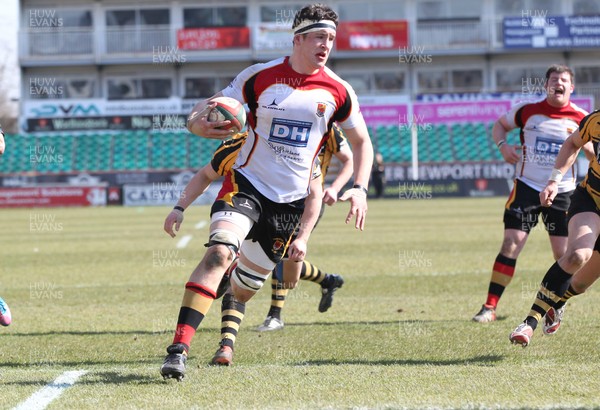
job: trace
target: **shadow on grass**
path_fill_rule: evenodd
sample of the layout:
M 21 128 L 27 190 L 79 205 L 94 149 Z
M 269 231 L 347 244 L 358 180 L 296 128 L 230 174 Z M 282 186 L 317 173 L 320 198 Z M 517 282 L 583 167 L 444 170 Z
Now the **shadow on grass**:
M 48 360 L 42 360 L 35 362 L 0 362 L 0 368 L 12 368 L 38 370 L 54 370 L 55 367 L 64 367 L 70 369 L 77 367 L 103 365 L 114 365 L 141 364 L 156 364 L 158 367 L 162 362 L 164 357 L 162 354 L 153 358 L 141 358 L 126 360 L 108 359 L 72 361 Z
M 124 374 L 119 372 L 103 371 L 105 372 L 95 372 L 91 371 L 82 377 L 80 381 L 77 382 L 77 385 L 91 385 L 124 384 L 143 385 L 164 384 L 163 379 L 157 373 L 156 377 L 137 374 L 139 373 L 128 373 Z M 42 380 L 16 381 L 6 382 L 0 382 L 0 385 L 13 385 L 26 386 L 30 385 L 43 387 L 53 380 L 44 379 Z
M 313 366 L 336 365 L 344 364 L 353 365 L 395 365 L 414 366 L 423 365 L 444 366 L 485 365 L 489 365 L 501 362 L 504 358 L 503 356 L 495 355 L 484 355 L 482 356 L 476 356 L 472 358 L 464 359 L 432 360 L 397 359 L 369 360 L 360 359 L 354 360 L 323 360 L 305 361 L 296 363 L 295 366 Z
M 26 332 L 18 333 L 5 333 L 4 335 L 0 335 L 0 339 L 3 337 L 7 338 L 12 336 L 21 337 L 53 336 L 59 336 L 63 335 L 74 336 L 89 336 L 112 335 L 148 335 L 155 336 L 164 334 L 173 335 L 175 328 L 172 329 L 156 330 L 155 331 L 147 330 L 133 330 L 113 331 L 109 330 L 87 331 L 74 331 L 70 330 L 60 331 L 35 332 L 25 333 Z M 202 330 L 206 332 L 211 332 L 220 333 L 220 328 L 210 327 L 203 327 Z

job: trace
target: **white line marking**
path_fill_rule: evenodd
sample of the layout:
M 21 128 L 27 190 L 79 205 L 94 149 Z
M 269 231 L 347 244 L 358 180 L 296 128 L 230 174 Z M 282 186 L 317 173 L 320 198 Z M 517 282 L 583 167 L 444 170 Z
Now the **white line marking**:
M 203 220 L 199 222 L 195 225 L 195 229 L 201 229 L 207 225 L 208 223 L 209 222 Z
M 184 235 L 179 241 L 176 246 L 176 248 L 181 249 L 185 248 L 191 240 L 192 239 L 192 235 Z
M 12 410 L 43 410 L 54 400 L 60 396 L 66 389 L 70 387 L 83 375 L 88 372 L 84 370 L 79 370 L 75 371 L 67 371 L 62 374 L 51 383 L 36 392 L 26 400 Z

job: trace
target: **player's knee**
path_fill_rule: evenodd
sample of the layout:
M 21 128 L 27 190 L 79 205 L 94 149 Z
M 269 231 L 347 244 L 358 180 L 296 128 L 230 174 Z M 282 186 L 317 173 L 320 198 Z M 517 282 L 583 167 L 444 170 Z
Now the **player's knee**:
M 578 269 L 582 266 L 591 258 L 592 254 L 592 250 L 585 248 L 583 249 L 576 249 L 569 252 L 565 255 L 569 265 Z
M 231 250 L 224 244 L 214 244 L 208 248 L 204 258 L 205 263 L 207 268 L 211 269 L 229 266 L 232 260 Z
M 500 252 L 503 255 L 510 258 L 516 258 L 522 248 L 521 241 L 514 237 L 510 236 L 505 236 L 503 240 Z
M 235 300 L 241 303 L 245 303 L 249 301 L 255 294 L 256 292 L 243 289 L 238 286 L 236 286 L 235 282 L 233 282 L 231 287 L 233 296 L 234 296 Z
M 232 274 L 232 280 L 235 285 L 234 292 L 237 298 L 236 287 L 244 291 L 256 293 L 263 286 L 266 279 L 268 278 L 269 274 L 263 274 L 263 273 L 251 268 L 240 261 Z

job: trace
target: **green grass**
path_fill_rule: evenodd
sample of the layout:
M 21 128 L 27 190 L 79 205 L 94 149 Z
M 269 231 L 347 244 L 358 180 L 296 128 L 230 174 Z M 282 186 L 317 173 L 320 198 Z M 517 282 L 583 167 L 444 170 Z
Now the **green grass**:
M 600 338 L 600 296 L 596 288 L 570 302 L 563 326 L 556 336 L 543 338 L 539 329 L 527 350 L 509 345 L 508 334 L 527 315 L 539 282 L 552 261 L 547 235 L 536 227 L 518 263 L 516 276 L 500 302 L 499 321 L 484 326 L 469 321 L 484 302 L 491 268 L 501 243 L 503 198 L 396 201 L 371 201 L 366 230 L 362 233 L 343 223 L 347 204 L 328 208 L 309 245 L 309 259 L 326 271 L 342 273 L 346 280 L 328 313 L 318 313 L 319 287 L 305 281 L 289 295 L 284 311 L 285 330 L 264 335 L 254 330 L 269 309 L 270 289 L 263 289 L 249 304 L 236 349 L 235 365 L 227 369 L 207 366 L 219 342 L 219 302 L 212 307 L 194 340 L 184 382 L 163 381 L 158 371 L 173 332 L 185 282 L 203 253 L 208 228 L 194 229 L 195 223 L 208 218 L 208 207 L 190 209 L 179 236 L 190 233 L 194 237 L 185 249 L 175 249 L 176 242 L 161 230 L 168 208 L 26 209 L 0 211 L 0 295 L 11 305 L 14 324 L 0 330 L 0 409 L 14 407 L 67 370 L 88 370 L 87 374 L 48 407 L 52 409 L 259 408 L 585 408 L 600 407 Z

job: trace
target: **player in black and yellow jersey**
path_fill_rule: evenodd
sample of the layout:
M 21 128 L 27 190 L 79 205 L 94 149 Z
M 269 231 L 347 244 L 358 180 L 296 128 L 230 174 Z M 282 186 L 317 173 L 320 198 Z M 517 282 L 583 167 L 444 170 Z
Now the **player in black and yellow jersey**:
M 569 288 L 572 277 L 591 257 L 600 232 L 600 111 L 595 111 L 584 118 L 581 122 L 578 130 L 569 136 L 558 153 L 552 173 L 544 190 L 539 193 L 542 206 L 550 206 L 557 195 L 557 187 L 563 176 L 574 163 L 582 146 L 590 141 L 593 145 L 595 157 L 590 163 L 587 175 L 572 195 L 569 209 L 568 242 L 566 253 L 552 265 L 545 275 L 535 301 L 527 318 L 508 336 L 511 342 L 526 347 L 530 342 L 533 332 L 544 316 L 544 333 L 548 335 L 554 334 L 559 328 L 566 299 L 584 289 L 582 283 L 591 276 L 585 269 L 583 278 L 579 277 L 574 288 Z
M 331 306 L 334 292 L 345 283 L 340 275 L 324 273 L 316 266 L 305 260 L 299 263 L 287 261 L 279 263 L 273 274 L 271 306 L 266 321 L 259 327 L 259 331 L 282 329 L 281 311 L 288 291 L 295 287 L 298 275 L 302 279 L 321 284 L 322 296 L 319 305 L 319 311 L 324 312 Z M 247 134 L 241 133 L 222 143 L 213 155 L 211 162 L 198 171 L 182 192 L 177 204 L 167 217 L 164 224 L 165 231 L 174 238 L 183 220 L 183 211 L 199 196 L 206 191 L 211 182 L 226 174 L 234 163 L 240 148 L 245 142 Z M 336 178 L 328 188 L 324 188 L 323 202 L 332 206 L 338 199 L 338 193 L 352 176 L 352 153 L 340 128 L 334 125 L 330 135 L 319 154 L 320 168 L 313 173 L 313 178 L 324 178 L 334 155 L 339 159 L 342 165 Z M 218 298 L 225 292 L 222 303 L 222 327 L 220 347 L 212 361 L 213 364 L 228 365 L 232 362 L 233 347 L 245 310 L 245 304 L 234 299 L 231 293 L 225 293 L 228 275 L 238 262 L 234 260 L 217 292 Z
M 319 156 L 323 181 L 328 172 L 333 156 L 336 156 L 342 165 L 337 176 L 330 186 L 324 189 L 323 203 L 332 206 L 337 200 L 338 194 L 351 177 L 352 173 L 352 153 L 340 128 L 334 125 L 331 133 L 325 144 L 320 151 Z M 314 282 L 321 285 L 322 296 L 318 308 L 319 312 L 325 312 L 331 307 L 334 293 L 337 289 L 341 288 L 344 282 L 340 275 L 323 273 L 319 268 L 305 259 L 302 263 L 300 279 Z M 278 267 L 272 276 L 272 290 L 271 305 L 264 323 L 258 327 L 257 331 L 270 331 L 283 329 L 284 324 L 281 318 L 281 313 L 289 287 L 281 281 L 282 273 L 281 266 Z M 325 208 L 322 206 L 319 219 L 323 214 Z

